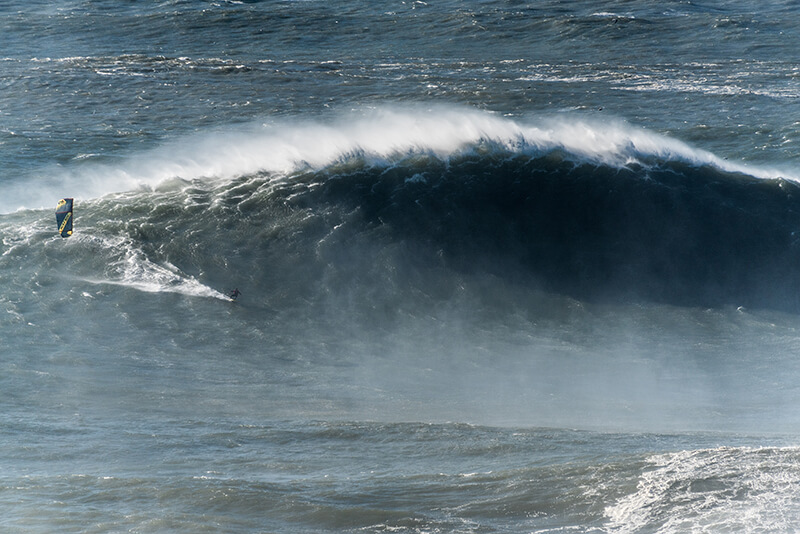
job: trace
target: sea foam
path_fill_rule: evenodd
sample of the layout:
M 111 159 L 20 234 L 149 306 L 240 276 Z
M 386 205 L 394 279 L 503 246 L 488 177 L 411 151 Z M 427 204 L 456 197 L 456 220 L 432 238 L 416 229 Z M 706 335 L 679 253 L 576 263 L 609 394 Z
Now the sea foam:
M 797 178 L 775 169 L 753 167 L 730 161 L 676 139 L 631 125 L 619 119 L 599 119 L 570 114 L 514 119 L 470 108 L 443 105 L 431 107 L 397 105 L 333 115 L 313 120 L 280 118 L 215 129 L 168 141 L 154 149 L 130 155 L 112 165 L 80 161 L 71 166 L 50 169 L 51 176 L 36 177 L 36 189 L 11 185 L 0 190 L 7 210 L 46 208 L 65 195 L 81 200 L 101 197 L 108 194 L 155 187 L 169 179 L 223 181 L 256 174 L 285 176 L 302 169 L 318 169 L 356 156 L 375 164 L 396 161 L 413 154 L 426 154 L 444 159 L 482 145 L 502 150 L 537 155 L 560 149 L 577 161 L 621 167 L 654 158 L 660 161 L 680 161 L 693 165 L 707 165 L 760 178 Z

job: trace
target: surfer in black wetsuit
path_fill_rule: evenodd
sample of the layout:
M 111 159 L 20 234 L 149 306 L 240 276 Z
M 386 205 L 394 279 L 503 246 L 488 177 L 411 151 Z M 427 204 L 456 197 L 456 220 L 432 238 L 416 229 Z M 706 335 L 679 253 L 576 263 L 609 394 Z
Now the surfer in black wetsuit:
M 236 300 L 241 293 L 240 292 L 237 287 L 230 293 L 229 298 L 232 300 Z

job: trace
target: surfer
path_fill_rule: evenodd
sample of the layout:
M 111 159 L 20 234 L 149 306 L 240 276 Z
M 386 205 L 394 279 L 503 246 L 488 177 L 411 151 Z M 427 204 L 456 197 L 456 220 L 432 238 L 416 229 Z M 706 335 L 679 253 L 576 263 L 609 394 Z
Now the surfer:
M 232 300 L 236 300 L 241 293 L 238 289 L 239 288 L 235 288 L 229 295 L 229 298 Z

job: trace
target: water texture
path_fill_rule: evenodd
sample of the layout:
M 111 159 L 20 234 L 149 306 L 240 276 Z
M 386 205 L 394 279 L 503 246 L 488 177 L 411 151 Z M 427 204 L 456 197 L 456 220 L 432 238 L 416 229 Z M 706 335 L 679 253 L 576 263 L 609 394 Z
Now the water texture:
M 9 532 L 209 532 L 606 533 L 795 532 L 798 519 L 798 338 L 800 234 L 798 25 L 795 2 L 464 2 L 172 1 L 125 3 L 109 1 L 11 2 L 0 5 L 0 528 Z M 75 198 L 74 236 L 57 236 L 54 207 L 64 197 Z

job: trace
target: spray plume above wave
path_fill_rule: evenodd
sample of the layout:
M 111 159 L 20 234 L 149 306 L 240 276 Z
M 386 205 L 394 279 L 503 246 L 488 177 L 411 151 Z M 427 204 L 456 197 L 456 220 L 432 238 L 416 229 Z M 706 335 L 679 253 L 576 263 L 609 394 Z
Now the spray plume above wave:
M 7 209 L 46 207 L 67 188 L 72 196 L 87 199 L 124 191 L 154 187 L 172 178 L 227 180 L 260 173 L 285 175 L 304 169 L 320 169 L 355 157 L 374 164 L 390 164 L 414 155 L 431 155 L 443 160 L 479 148 L 537 156 L 559 150 L 576 162 L 621 167 L 628 165 L 678 161 L 697 166 L 708 165 L 727 172 L 737 172 L 760 178 L 792 177 L 781 171 L 736 164 L 672 138 L 635 127 L 615 119 L 602 120 L 569 114 L 539 118 L 515 120 L 467 108 L 440 106 L 428 108 L 410 106 L 406 108 L 388 107 L 313 120 L 276 120 L 257 122 L 207 132 L 168 142 L 156 149 L 130 156 L 113 164 L 99 164 L 84 160 L 68 167 L 47 170 L 52 175 L 34 192 L 17 184 L 4 191 Z

